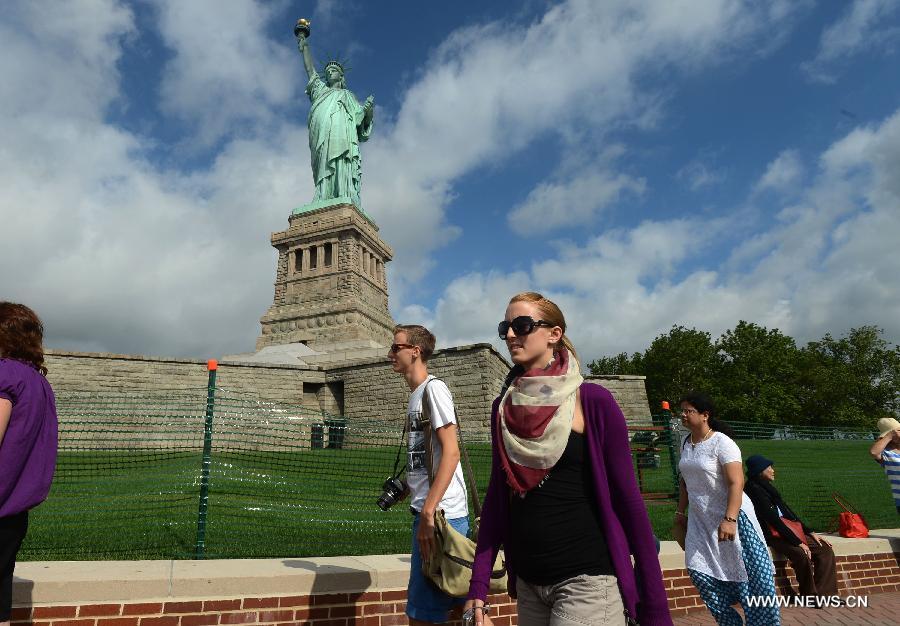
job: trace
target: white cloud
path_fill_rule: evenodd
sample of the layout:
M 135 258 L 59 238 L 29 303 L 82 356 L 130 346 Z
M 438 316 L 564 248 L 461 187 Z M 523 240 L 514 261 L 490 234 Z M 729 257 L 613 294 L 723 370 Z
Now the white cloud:
M 461 231 L 445 213 L 454 196 L 454 182 L 468 172 L 497 167 L 537 138 L 551 133 L 565 144 L 562 161 L 577 163 L 575 180 L 567 180 L 563 169 L 548 166 L 548 178 L 538 181 L 527 200 L 513 209 L 510 223 L 525 231 L 517 215 L 533 215 L 547 206 L 546 227 L 563 227 L 594 216 L 623 192 L 640 192 L 644 184 L 640 178 L 606 171 L 607 153 L 595 149 L 610 130 L 624 126 L 650 128 L 662 118 L 663 95 L 645 87 L 644 74 L 666 70 L 697 71 L 712 64 L 722 63 L 763 38 L 769 42 L 790 29 L 796 5 L 778 1 L 747 4 L 738 0 L 679 1 L 657 0 L 602 2 L 572 0 L 554 6 L 533 23 L 500 22 L 477 24 L 453 32 L 433 53 L 403 96 L 395 117 L 380 108 L 376 111 L 376 132 L 364 149 L 363 202 L 397 252 L 389 274 L 393 302 L 406 303 L 410 287 L 430 272 L 434 251 L 460 238 Z M 566 201 L 577 198 L 577 205 L 566 209 Z
M 122 2 L 96 0 L 81 4 L 23 2 L 6 8 L 0 23 L 0 188 L 0 228 L 16 232 L 0 246 L 1 296 L 30 303 L 46 318 L 49 346 L 158 354 L 210 356 L 249 349 L 259 329 L 257 320 L 271 300 L 275 261 L 267 233 L 284 228 L 289 210 L 312 196 L 303 120 L 284 121 L 284 109 L 302 94 L 305 77 L 297 51 L 265 36 L 274 9 L 267 3 L 165 3 L 158 6 L 158 24 L 138 24 Z M 696 258 L 666 244 L 689 248 L 712 223 L 678 221 L 608 234 L 560 259 L 539 259 L 528 274 L 472 274 L 453 281 L 432 313 L 407 296 L 410 286 L 427 274 L 435 250 L 461 236 L 446 214 L 457 179 L 468 172 L 495 167 L 539 137 L 557 137 L 569 148 L 600 144 L 611 129 L 626 126 L 650 128 L 664 117 L 664 95 L 646 90 L 646 74 L 698 71 L 791 27 L 782 2 L 747 3 L 736 0 L 611 2 L 575 0 L 553 6 L 536 22 L 474 25 L 450 34 L 412 79 L 396 112 L 377 109 L 375 137 L 364 147 L 363 202 L 397 253 L 389 274 L 398 311 L 433 321 L 453 342 L 490 337 L 508 295 L 532 285 L 558 294 L 572 312 L 587 348 L 631 345 L 655 328 L 666 328 L 674 311 L 712 322 L 744 309 L 742 300 L 713 268 L 683 269 Z M 174 171 L 145 158 L 149 140 L 108 121 L 111 104 L 129 105 L 116 69 L 124 47 L 145 29 L 156 27 L 173 55 L 163 72 L 159 107 L 193 127 L 180 145 L 203 144 L 217 153 L 211 166 L 189 173 Z M 594 151 L 573 182 L 584 194 L 634 192 L 641 180 L 600 168 Z M 559 171 L 548 167 L 548 179 L 535 182 L 564 199 L 578 194 L 560 184 Z M 785 311 L 761 296 L 753 308 L 774 319 Z M 619 309 L 604 300 L 605 292 L 588 288 L 594 280 L 622 298 Z M 715 306 L 684 303 L 705 294 Z M 571 276 L 568 286 L 554 286 L 557 275 Z M 872 198 L 891 188 L 883 182 Z M 594 277 L 577 269 L 596 267 Z M 594 199 L 591 214 L 604 204 Z
M 900 230 L 900 109 L 877 127 L 853 130 L 824 151 L 815 178 L 798 190 L 799 201 L 782 209 L 775 223 L 748 239 L 741 210 L 710 223 L 700 218 L 643 223 L 633 229 L 608 232 L 579 247 L 563 248 L 558 255 L 536 258 L 530 271 L 510 277 L 500 272 L 475 273 L 458 278 L 435 307 L 435 334 L 457 342 L 488 338 L 512 294 L 527 289 L 540 290 L 560 304 L 568 319 L 570 334 L 585 361 L 606 354 L 644 349 L 657 334 L 666 332 L 674 323 L 694 326 L 719 334 L 742 319 L 781 329 L 801 341 L 819 338 L 827 331 L 837 335 L 863 323 L 882 325 L 889 340 L 900 343 L 900 287 L 895 250 Z M 711 246 L 732 244 L 741 262 L 718 265 L 707 253 Z
M 353 0 L 316 0 L 314 4 L 313 17 L 311 21 L 311 28 L 318 30 L 321 27 L 328 29 L 337 21 L 345 17 L 349 14 L 353 14 L 357 12 L 356 5 Z
M 850 58 L 865 51 L 882 48 L 889 51 L 900 38 L 900 28 L 896 23 L 892 24 L 887 20 L 900 8 L 900 0 L 857 0 L 849 4 L 842 16 L 822 32 L 816 57 L 800 66 L 812 82 L 835 83 L 837 68 Z
M 563 181 L 544 182 L 532 190 L 524 201 L 512 209 L 508 216 L 508 222 L 511 229 L 520 235 L 531 236 L 543 235 L 559 227 L 581 224 L 588 225 L 596 213 L 614 202 L 624 193 L 641 194 L 645 188 L 645 181 L 627 175 L 604 171 L 587 171 Z
M 821 165 L 827 171 L 841 175 L 845 175 L 849 171 L 863 165 L 867 162 L 867 156 L 875 138 L 873 130 L 868 127 L 860 127 L 855 129 L 829 147 L 820 158 Z
M 0 22 L 0 78 L 0 112 L 7 123 L 38 110 L 48 117 L 93 122 L 99 121 L 105 107 L 117 97 L 118 72 L 116 65 L 121 55 L 121 41 L 135 34 L 132 12 L 116 3 L 100 1 L 79 5 L 37 0 L 33 2 L 3 4 L 3 18 Z
M 771 190 L 782 192 L 790 191 L 792 187 L 798 184 L 803 176 L 803 166 L 799 153 L 795 150 L 789 149 L 781 152 L 767 167 L 765 172 L 755 186 L 756 191 Z
M 206 146 L 233 132 L 236 127 L 248 128 L 272 122 L 273 109 L 288 103 L 305 86 L 305 79 L 297 51 L 283 42 L 267 39 L 265 29 L 280 3 L 246 2 L 220 2 L 213 0 L 165 0 L 157 5 L 160 34 L 174 54 L 164 69 L 160 103 L 167 112 L 198 125 L 198 133 L 192 140 Z
M 699 189 L 720 183 L 725 180 L 725 175 L 724 171 L 706 163 L 699 158 L 691 161 L 684 166 L 676 173 L 676 177 L 680 180 L 687 182 L 690 188 L 695 191 Z
M 110 1 L 76 4 L 24 3 L 5 13 L 0 42 L 1 135 L 5 138 L 0 154 L 0 226 L 5 242 L 0 248 L 0 290 L 1 298 L 27 302 L 44 317 L 49 346 L 150 354 L 208 356 L 248 349 L 259 330 L 257 321 L 271 298 L 274 261 L 267 234 L 286 225 L 286 216 L 299 197 L 311 197 L 307 162 L 297 155 L 296 146 L 306 144 L 305 130 L 287 124 L 251 139 L 226 143 L 209 169 L 186 175 L 155 166 L 144 158 L 144 139 L 104 121 L 109 104 L 122 98 L 116 66 L 125 44 L 135 33 L 132 13 Z

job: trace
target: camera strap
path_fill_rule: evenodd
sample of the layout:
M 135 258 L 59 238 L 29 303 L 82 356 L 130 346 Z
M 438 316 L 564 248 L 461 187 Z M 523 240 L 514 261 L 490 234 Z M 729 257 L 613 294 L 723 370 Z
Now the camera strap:
M 398 445 L 397 452 L 394 465 L 393 474 L 394 479 L 398 478 L 403 472 L 405 470 L 405 466 L 398 470 L 400 463 L 400 458 L 402 453 L 404 442 L 408 429 L 409 423 L 409 419 L 408 415 L 404 415 L 404 427 L 399 440 Z

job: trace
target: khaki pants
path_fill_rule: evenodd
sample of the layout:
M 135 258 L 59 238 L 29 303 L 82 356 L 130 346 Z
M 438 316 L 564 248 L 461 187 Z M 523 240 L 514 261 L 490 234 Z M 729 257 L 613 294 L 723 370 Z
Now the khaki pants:
M 517 596 L 518 622 L 519 626 L 603 626 L 610 625 L 621 626 L 625 624 L 624 608 L 617 584 L 617 579 L 613 576 L 598 576 L 580 575 L 549 586 L 532 585 L 521 579 L 516 584 Z

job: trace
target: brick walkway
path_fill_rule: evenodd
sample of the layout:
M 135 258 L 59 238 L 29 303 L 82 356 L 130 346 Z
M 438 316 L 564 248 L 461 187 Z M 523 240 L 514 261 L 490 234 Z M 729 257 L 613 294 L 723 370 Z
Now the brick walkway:
M 782 609 L 782 626 L 897 626 L 900 622 L 900 592 L 870 594 L 868 598 L 869 608 L 859 608 L 805 609 L 792 608 Z M 708 611 L 695 611 L 685 617 L 676 618 L 674 622 L 675 626 L 715 626 L 715 622 Z

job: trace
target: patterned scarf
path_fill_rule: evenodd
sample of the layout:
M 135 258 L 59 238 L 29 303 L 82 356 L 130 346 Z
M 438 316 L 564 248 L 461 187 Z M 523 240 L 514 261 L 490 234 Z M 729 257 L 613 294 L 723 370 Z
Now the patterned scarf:
M 538 485 L 543 480 L 565 451 L 571 429 L 576 399 L 576 393 L 583 380 L 578 362 L 562 347 L 548 369 L 537 368 L 524 372 L 512 382 L 501 401 L 499 409 L 500 442 L 499 453 L 511 490 L 521 495 Z

